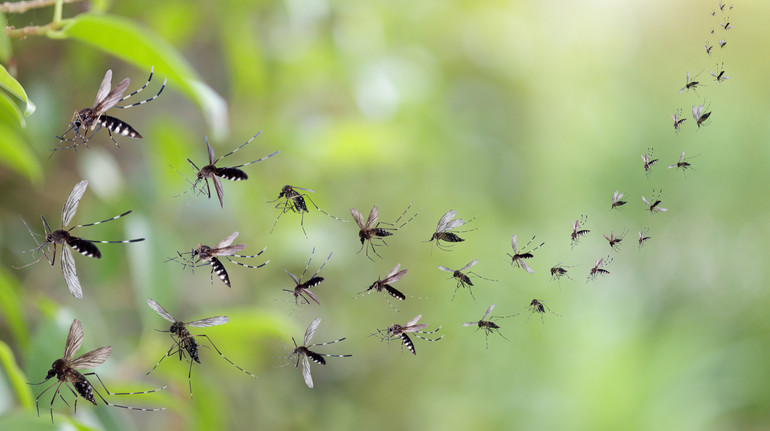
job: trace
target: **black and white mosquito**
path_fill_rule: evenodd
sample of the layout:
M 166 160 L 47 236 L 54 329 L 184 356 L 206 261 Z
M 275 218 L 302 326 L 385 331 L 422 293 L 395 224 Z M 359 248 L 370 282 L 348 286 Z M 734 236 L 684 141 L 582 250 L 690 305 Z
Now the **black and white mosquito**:
M 432 235 L 429 241 L 433 241 L 435 238 L 437 247 L 441 249 L 446 249 L 447 245 L 442 245 L 441 241 L 448 243 L 455 243 L 465 241 L 465 240 L 457 235 L 457 233 L 469 232 L 471 230 L 452 232 L 450 231 L 457 228 L 467 223 L 464 219 L 453 219 L 456 214 L 456 210 L 450 210 L 441 217 L 437 225 L 436 231 Z
M 588 217 L 584 213 L 580 218 L 571 223 L 572 231 L 570 235 L 572 248 L 579 242 L 580 238 L 591 231 L 587 229 L 581 229 L 581 225 L 586 225 Z
M 620 251 L 621 243 L 628 232 L 628 229 L 625 229 L 622 233 L 616 236 L 613 230 L 610 235 L 603 235 L 608 242 L 611 248 L 615 251 Z
M 654 189 L 651 196 L 652 204 L 647 200 L 645 196 L 641 196 L 643 201 L 652 215 L 658 212 L 666 212 L 668 209 L 660 207 L 661 201 L 660 197 L 663 190 L 659 190 L 656 194 Z
M 689 161 L 698 156 L 694 156 L 685 158 L 685 150 L 681 154 L 678 162 L 668 167 L 669 169 L 674 168 L 678 168 L 685 172 L 689 169 L 692 169 L 692 165 Z
M 277 151 L 269 155 L 247 163 L 229 167 L 217 167 L 216 164 L 220 160 L 236 152 L 255 139 L 262 132 L 260 131 L 243 144 L 232 151 L 215 159 L 214 149 L 210 146 L 207 136 L 205 140 L 208 152 L 208 156 L 209 164 L 200 168 L 188 158 L 187 161 L 197 170 L 195 182 L 191 184 L 196 196 L 202 192 L 209 198 L 211 197 L 210 188 L 208 180 L 211 179 L 214 184 L 215 190 L 221 206 L 223 209 L 223 190 L 220 178 L 233 181 L 239 181 L 248 179 L 248 175 L 244 171 L 239 168 L 259 162 L 269 158 L 281 152 Z M 204 180 L 206 188 L 198 191 L 198 184 Z
M 394 298 L 402 301 L 406 299 L 406 297 L 403 293 L 391 286 L 391 283 L 394 283 L 400 280 L 408 271 L 408 269 L 400 270 L 400 262 L 388 274 L 384 279 L 379 278 L 363 293 L 369 293 L 372 291 L 380 292 L 385 291 Z
M 479 259 L 475 259 L 456 271 L 449 268 L 439 265 L 438 269 L 452 274 L 452 276 L 457 282 L 456 288 L 451 299 L 453 300 L 458 289 L 462 287 L 467 288 L 472 298 L 476 301 L 471 289 L 474 285 L 468 275 L 473 275 L 479 278 L 490 281 L 499 281 L 496 280 L 485 278 L 472 271 L 464 272 L 478 263 Z
M 560 282 L 561 277 L 565 276 L 569 279 L 572 279 L 568 274 L 568 268 L 572 268 L 575 266 L 565 266 L 561 262 L 550 268 L 551 279 Z
M 535 313 L 540 314 L 541 322 L 544 323 L 544 315 L 548 312 L 557 316 L 562 317 L 560 315 L 551 311 L 549 307 L 544 304 L 548 301 L 543 300 L 533 299 L 530 303 L 528 308 L 530 311 L 530 317 Z
M 139 89 L 124 97 L 123 94 L 127 89 L 130 83 L 130 78 L 123 79 L 115 88 L 111 88 L 112 71 L 108 70 L 103 79 L 92 107 L 87 107 L 75 112 L 70 123 L 70 127 L 61 136 L 57 136 L 60 140 L 53 152 L 60 149 L 75 148 L 79 145 L 86 145 L 95 134 L 102 128 L 106 128 L 111 139 L 116 146 L 118 145 L 114 138 L 113 133 L 135 139 L 142 139 L 141 135 L 129 125 L 121 120 L 104 114 L 108 110 L 113 107 L 122 109 L 126 109 L 141 105 L 154 100 L 161 94 L 166 85 L 165 81 L 156 95 L 143 101 L 124 106 L 115 106 L 119 103 L 124 101 L 137 94 L 147 87 L 152 79 L 154 70 L 153 66 L 147 82 Z M 73 142 L 70 146 L 58 147 L 62 142 Z M 71 131 L 75 134 L 72 138 L 65 137 Z M 85 130 L 81 133 L 81 126 Z M 89 128 L 92 132 L 88 134 Z
M 508 340 L 500 331 L 500 326 L 493 322 L 492 319 L 502 319 L 518 315 L 518 313 L 513 315 L 505 316 L 491 316 L 489 320 L 485 320 L 493 310 L 496 304 L 491 304 L 482 317 L 479 321 L 466 322 L 461 325 L 464 327 L 473 326 L 477 326 L 477 331 L 479 329 L 483 329 L 485 334 L 486 344 L 487 349 L 488 347 L 488 335 L 495 332 L 499 335 L 506 340 Z
M 428 332 L 422 331 L 421 330 L 428 326 L 425 324 L 417 324 L 422 315 L 418 315 L 404 325 L 395 324 L 384 330 L 378 330 L 377 334 L 384 340 L 389 340 L 397 338 L 401 339 L 403 345 L 412 353 L 416 356 L 416 351 L 413 342 L 406 333 L 411 333 L 416 337 L 428 341 L 437 341 L 443 338 L 443 335 L 437 338 L 433 339 L 423 337 L 419 334 L 427 335 L 436 333 L 441 329 L 440 325 L 436 330 Z
M 24 268 L 36 263 L 44 257 L 52 267 L 55 263 L 57 245 L 61 245 L 62 251 L 60 259 L 62 271 L 65 281 L 72 295 L 79 299 L 82 298 L 82 290 L 75 266 L 75 262 L 69 247 L 88 257 L 101 258 L 101 252 L 94 243 L 131 243 L 144 241 L 144 238 L 114 241 L 94 240 L 85 239 L 73 236 L 69 233 L 75 228 L 93 226 L 120 218 L 133 212 L 128 211 L 117 216 L 97 222 L 72 226 L 68 229 L 64 228 L 69 224 L 76 212 L 80 201 L 88 185 L 88 180 L 83 180 L 76 184 L 65 202 L 62 212 L 62 228 L 58 230 L 52 230 L 43 216 L 41 216 L 45 233 L 45 238 L 42 244 L 37 244 L 37 239 L 24 221 L 37 246 L 34 253 L 44 250 L 42 255 L 32 262 L 16 269 Z M 43 249 L 50 244 L 51 256 L 49 260 L 47 252 Z
M 302 366 L 302 373 L 304 381 L 309 388 L 313 388 L 314 386 L 311 374 L 309 360 L 311 360 L 317 364 L 322 365 L 326 364 L 324 357 L 352 357 L 351 354 L 336 355 L 319 353 L 310 350 L 310 347 L 314 347 L 337 343 L 347 339 L 343 338 L 325 343 L 308 344 L 313 336 L 321 321 L 319 316 L 309 325 L 305 333 L 303 345 L 298 346 L 294 338 L 292 338 L 295 348 L 293 352 L 289 355 L 289 361 L 291 361 L 292 357 L 296 356 L 295 367 L 299 367 L 301 361 Z
M 267 203 L 275 202 L 281 200 L 274 208 L 282 210 L 275 220 L 271 233 L 273 232 L 281 216 L 290 211 L 301 214 L 301 227 L 306 237 L 308 236 L 304 228 L 304 214 L 309 212 L 305 199 L 309 200 L 317 210 L 336 220 L 347 222 L 346 221 L 334 216 L 319 208 L 307 193 L 302 193 L 297 190 L 314 193 L 314 190 L 290 185 L 284 185 L 281 190 L 278 197 L 274 200 Z
M 716 72 L 709 70 L 709 72 L 715 79 L 718 83 L 720 82 L 724 82 L 725 80 L 730 79 L 730 76 L 725 76 L 724 63 L 722 62 L 721 66 L 717 66 L 716 68 Z
M 729 17 L 726 17 L 719 25 L 726 31 L 733 28 L 733 26 L 731 25 Z
M 172 324 L 168 331 L 158 331 L 161 332 L 168 332 L 173 341 L 173 345 L 166 353 L 147 374 L 149 375 L 165 358 L 178 354 L 180 361 L 184 359 L 187 360 L 186 355 L 189 356 L 188 382 L 191 398 L 193 398 L 191 379 L 191 372 L 193 363 L 200 363 L 199 353 L 199 344 L 194 337 L 204 337 L 208 342 L 222 358 L 239 370 L 252 377 L 257 378 L 256 376 L 237 365 L 222 354 L 209 337 L 204 334 L 191 334 L 186 327 L 208 327 L 222 325 L 230 321 L 227 316 L 217 316 L 189 322 L 184 322 L 174 319 L 162 306 L 152 299 L 147 300 L 148 305 L 167 321 L 172 322 Z M 201 347 L 209 347 L 202 344 L 200 344 Z
M 63 384 L 75 395 L 74 410 L 76 414 L 78 395 L 95 405 L 98 405 L 94 393 L 108 406 L 124 408 L 129 410 L 150 411 L 156 411 L 165 410 L 165 408 L 144 408 L 127 406 L 110 403 L 92 386 L 85 376 L 93 375 L 97 378 L 108 395 L 131 395 L 152 393 L 166 388 L 167 386 L 152 390 L 137 392 L 111 393 L 106 387 L 99 376 L 95 372 L 81 373 L 77 369 L 92 368 L 105 362 L 111 354 L 111 346 L 97 348 L 73 359 L 74 354 L 81 348 L 83 340 L 83 331 L 81 322 L 75 319 L 71 325 L 68 333 L 62 358 L 53 362 L 44 380 L 38 383 L 30 383 L 30 385 L 42 385 L 55 376 L 58 381 L 44 389 L 35 399 L 37 412 L 39 417 L 39 399 L 50 389 L 56 385 L 49 408 L 53 424 L 53 404 L 58 395 L 60 399 L 68 405 L 60 391 Z
M 648 147 L 647 152 L 641 155 L 643 162 L 643 168 L 646 174 L 650 174 L 649 173 L 651 169 L 660 159 L 652 159 L 654 151 L 653 147 Z
M 726 47 L 727 42 L 725 40 L 721 39 L 718 42 L 718 43 L 720 47 L 720 48 L 724 48 L 725 45 Z
M 519 252 L 517 245 L 517 236 L 515 233 L 512 237 L 512 244 L 513 254 L 507 253 L 508 256 L 511 257 L 511 266 L 519 267 L 531 274 L 535 272 L 527 264 L 523 259 L 529 259 L 534 257 L 533 252 L 540 248 L 540 247 L 544 245 L 544 242 L 537 246 L 533 250 L 525 251 L 535 238 L 537 236 L 533 236 L 525 246 Z
M 331 252 L 326 260 L 312 276 L 307 281 L 303 282 L 301 280 L 305 274 L 312 260 L 315 248 L 311 252 L 311 256 L 305 268 L 299 278 L 286 270 L 285 271 L 295 283 L 295 287 L 291 290 L 287 289 L 282 290 L 293 294 L 295 298 L 295 304 L 300 305 L 302 304 L 301 300 L 309 305 L 311 298 L 316 304 L 321 305 L 314 293 L 308 290 L 318 285 L 324 281 L 324 277 L 317 276 L 325 265 L 329 260 L 332 254 Z
M 707 41 L 704 46 L 704 48 L 707 54 L 708 55 L 710 56 L 711 55 L 711 51 L 713 47 L 713 45 L 709 45 L 711 44 Z
M 613 193 L 611 209 L 614 209 L 621 206 L 625 205 L 627 202 L 622 200 L 624 193 L 622 193 L 617 190 Z
M 704 105 L 693 105 L 692 110 L 693 116 L 696 122 L 697 127 L 699 128 L 704 125 L 708 125 L 707 121 L 710 117 L 712 113 L 711 111 L 704 112 Z M 709 109 L 705 106 L 705 110 Z
M 649 228 L 645 227 L 640 231 L 638 233 L 638 239 L 639 249 L 643 246 L 645 242 L 651 239 L 651 236 L 649 236 Z
M 589 272 L 587 282 L 595 279 L 598 275 L 606 275 L 611 273 L 607 270 L 603 268 L 607 266 L 614 260 L 608 256 L 605 258 L 597 258 L 594 265 Z
M 691 89 L 697 93 L 696 88 L 700 85 L 699 81 L 691 80 L 690 78 L 690 74 L 688 71 L 686 74 L 686 81 L 685 86 L 680 89 L 679 92 L 680 94 L 686 90 L 691 90 Z M 695 76 L 696 79 L 700 74 L 699 72 L 699 74 Z
M 266 246 L 258 253 L 254 255 L 238 255 L 236 253 L 246 248 L 246 244 L 240 244 L 232 245 L 232 243 L 238 236 L 240 232 L 234 232 L 213 247 L 204 244 L 200 244 L 189 252 L 190 258 L 183 257 L 181 253 L 177 252 L 178 256 L 186 261 L 182 265 L 194 267 L 192 268 L 211 265 L 212 282 L 214 272 L 227 287 L 231 287 L 229 276 L 224 266 L 217 256 L 222 257 L 235 264 L 252 269 L 257 269 L 266 265 L 270 260 L 255 266 L 245 264 L 231 259 L 232 257 L 243 258 L 254 258 L 259 256 L 266 250 Z M 175 258 L 169 259 L 174 260 Z
M 374 205 L 365 223 L 362 215 L 356 208 L 351 208 L 350 211 L 359 228 L 359 238 L 362 246 L 359 251 L 366 249 L 365 254 L 370 260 L 374 260 L 367 254 L 370 247 L 374 254 L 381 258 L 381 257 L 376 251 L 375 239 L 379 239 L 383 244 L 387 245 L 383 238 L 392 235 L 396 231 L 402 228 L 411 221 L 419 214 L 421 210 L 419 210 L 408 220 L 399 226 L 397 226 L 398 222 L 403 218 L 411 207 L 411 201 L 405 210 L 394 223 L 379 222 L 379 208 Z M 379 226 L 383 224 L 393 226 L 385 228 Z
M 672 117 L 674 129 L 677 135 L 682 125 L 686 120 L 687 119 L 682 117 L 682 112 L 681 108 L 678 108 L 676 112 Z

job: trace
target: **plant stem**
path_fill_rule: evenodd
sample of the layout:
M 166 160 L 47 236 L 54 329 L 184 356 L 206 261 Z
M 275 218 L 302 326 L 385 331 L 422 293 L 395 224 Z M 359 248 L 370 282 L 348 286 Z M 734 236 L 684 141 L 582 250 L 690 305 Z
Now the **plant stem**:
M 61 11 L 62 3 L 73 3 L 83 0 L 26 0 L 28 1 L 10 2 L 5 2 L 0 4 L 0 12 L 8 14 L 11 13 L 23 13 L 29 10 L 47 7 L 55 4 L 58 11 L 56 14 L 60 21 L 61 17 Z

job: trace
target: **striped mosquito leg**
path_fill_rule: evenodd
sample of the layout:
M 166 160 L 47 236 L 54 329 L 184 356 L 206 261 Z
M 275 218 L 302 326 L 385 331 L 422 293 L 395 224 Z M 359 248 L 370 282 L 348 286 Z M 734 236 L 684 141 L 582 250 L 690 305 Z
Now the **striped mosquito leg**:
M 306 347 L 310 347 L 327 345 L 337 343 L 347 339 L 346 338 L 346 337 L 340 339 L 323 343 L 319 343 L 307 345 Z M 323 355 L 326 356 L 335 356 L 333 355 Z
M 231 287 L 229 277 L 224 266 L 216 257 L 212 257 L 211 259 L 212 273 L 216 273 L 216 274 L 220 279 L 227 287 Z
M 267 159 L 279 153 L 280 153 L 280 149 L 279 151 L 275 151 L 275 152 L 259 159 L 246 163 L 239 165 L 233 167 L 237 168 L 253 164 Z
M 167 81 L 165 79 L 160 89 L 156 95 L 150 98 L 143 101 L 134 103 L 130 105 L 122 106 L 115 106 L 115 108 L 126 109 L 144 104 L 154 100 L 159 97 L 166 85 Z M 120 99 L 117 103 L 124 101 L 140 92 L 148 86 L 153 76 L 153 72 L 151 70 L 150 76 L 147 82 L 139 89 Z
M 239 257 L 243 258 L 248 257 L 255 257 L 259 255 L 251 256 L 247 256 L 235 255 L 233 256 L 225 256 L 226 259 L 231 262 L 238 265 L 252 269 L 258 269 L 266 265 L 271 261 L 269 260 L 261 264 L 255 266 L 246 264 L 236 261 L 232 260 L 231 257 Z
M 252 141 L 258 136 L 262 133 L 260 131 L 243 144 L 232 151 L 216 159 L 216 160 L 213 164 L 214 164 L 219 160 L 230 155 L 231 155 L 239 150 Z
M 197 334 L 196 337 L 205 337 L 218 354 L 224 359 L 232 365 L 239 370 L 252 377 L 256 379 L 258 377 L 257 376 L 248 371 L 247 371 L 234 363 L 221 353 L 215 345 L 207 335 L 203 334 Z
M 100 221 L 92 223 L 87 224 L 83 224 L 74 226 L 68 230 L 73 230 L 74 228 L 81 227 L 93 226 L 96 225 L 110 221 L 123 217 L 131 213 L 133 211 L 131 210 L 128 211 L 117 216 Z
M 441 337 L 434 339 L 426 338 L 419 335 L 415 333 L 414 335 L 418 338 L 428 341 L 437 341 L 445 337 L 442 335 Z
M 436 330 L 432 331 L 419 331 L 419 333 L 424 334 L 432 334 L 438 332 L 441 328 L 441 326 L 439 326 Z
M 162 386 L 162 387 L 150 390 L 145 391 L 133 392 L 120 392 L 114 393 L 109 391 L 106 387 L 101 379 L 97 373 L 93 372 L 89 373 L 84 373 L 83 376 L 91 375 L 95 376 L 99 381 L 102 386 L 108 395 L 112 396 L 115 395 L 129 395 L 146 394 L 156 392 L 167 388 L 167 385 Z

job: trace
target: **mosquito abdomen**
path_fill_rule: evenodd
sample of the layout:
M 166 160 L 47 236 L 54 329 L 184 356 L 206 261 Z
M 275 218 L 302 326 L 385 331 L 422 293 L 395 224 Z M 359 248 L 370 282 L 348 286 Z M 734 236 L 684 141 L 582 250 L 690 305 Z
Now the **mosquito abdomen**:
M 141 135 L 129 125 L 121 120 L 107 115 L 101 115 L 99 118 L 99 122 L 102 126 L 107 128 L 110 132 L 135 139 L 144 139 Z
M 75 237 L 71 237 L 67 240 L 67 244 L 75 250 L 85 256 L 95 258 L 101 258 L 101 254 L 98 248 L 92 242 L 79 238 Z
M 215 174 L 217 176 L 227 180 L 236 181 L 244 180 L 248 179 L 248 175 L 243 171 L 236 168 L 225 167 L 223 168 L 217 168 Z

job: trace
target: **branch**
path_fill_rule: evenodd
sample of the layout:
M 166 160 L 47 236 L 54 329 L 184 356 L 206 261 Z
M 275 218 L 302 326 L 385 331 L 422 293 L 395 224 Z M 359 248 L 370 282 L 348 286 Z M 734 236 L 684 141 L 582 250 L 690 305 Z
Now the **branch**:
M 27 0 L 29 1 L 9 2 L 0 3 L 0 12 L 7 14 L 12 13 L 23 13 L 29 10 L 41 8 L 53 5 L 60 0 Z M 63 3 L 73 3 L 83 0 L 63 0 Z
M 27 26 L 17 30 L 14 26 L 9 26 L 5 28 L 5 33 L 9 38 L 20 39 L 24 39 L 29 36 L 43 36 L 55 31 L 59 30 L 64 27 L 67 21 L 62 21 L 58 22 L 52 22 L 48 24 L 40 26 Z

